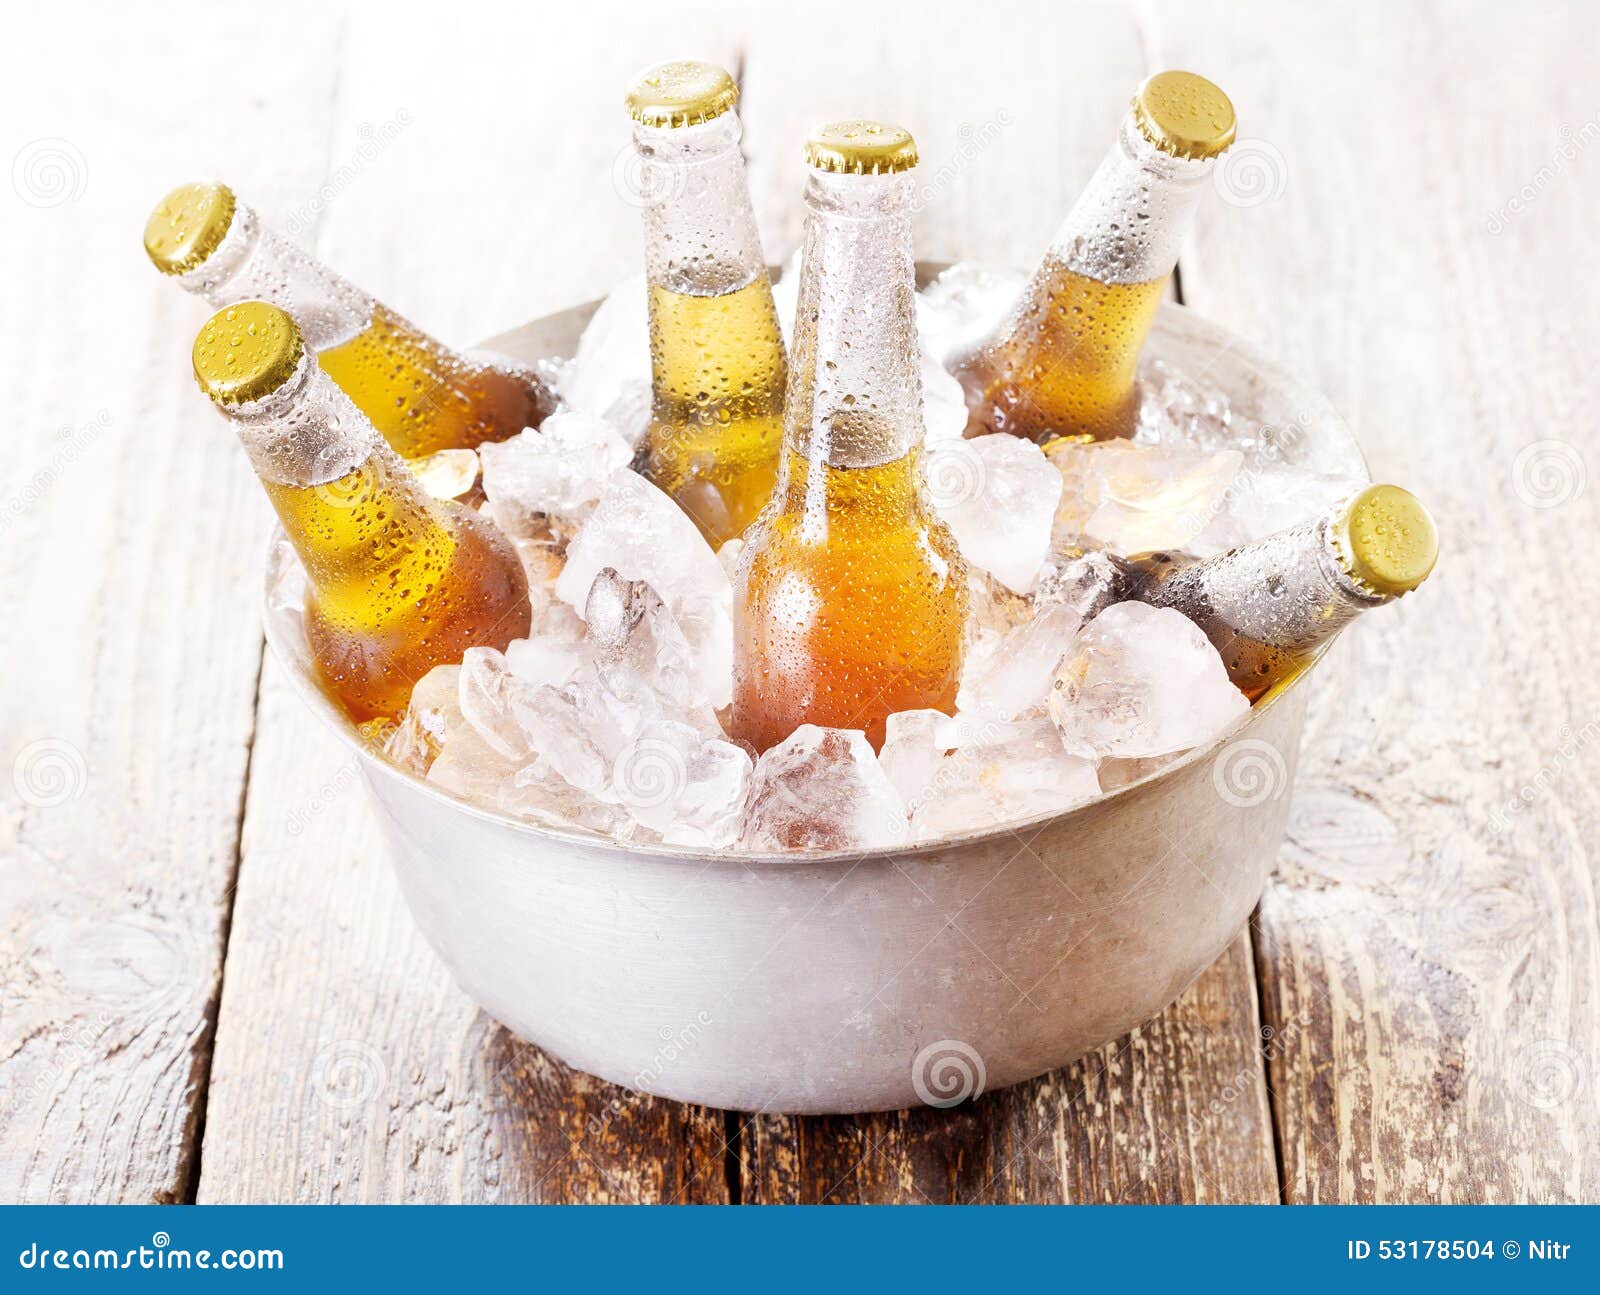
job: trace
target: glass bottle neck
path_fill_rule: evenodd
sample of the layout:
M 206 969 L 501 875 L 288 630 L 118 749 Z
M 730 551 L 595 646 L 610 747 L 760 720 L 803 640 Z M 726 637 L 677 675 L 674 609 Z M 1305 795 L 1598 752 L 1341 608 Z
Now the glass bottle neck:
M 350 340 L 368 326 L 373 314 L 374 300 L 263 223 L 252 208 L 238 202 L 230 227 L 219 246 L 201 265 L 177 278 L 182 287 L 201 296 L 217 309 L 252 299 L 263 299 L 278 305 L 292 313 L 308 349 L 321 351 Z
M 766 269 L 740 147 L 741 126 L 737 114 L 731 111 L 698 125 L 668 128 L 634 125 L 634 144 L 640 167 L 628 180 L 642 206 L 647 279 L 652 284 L 697 297 L 724 295 L 748 284 Z
M 807 209 L 798 303 L 785 412 L 785 444 L 805 461 L 841 468 L 875 467 L 901 458 L 921 442 L 923 427 L 911 221 L 912 172 L 884 175 L 841 175 L 812 170 L 806 188 Z
M 277 390 L 262 399 L 234 407 L 227 412 L 258 476 L 269 484 L 300 489 L 315 489 L 341 479 L 387 448 L 371 423 L 307 353 L 302 356 L 293 376 Z
M 1162 152 L 1143 137 L 1130 114 L 1123 122 L 1116 141 L 1069 212 L 1051 246 L 1051 256 L 1077 274 L 1106 284 L 1131 284 L 1163 279 L 1173 270 L 1215 159 L 1198 160 L 1181 158 Z
M 1192 565 L 1174 568 L 1158 583 L 1153 602 L 1179 607 L 1193 615 L 1210 616 L 1255 641 L 1286 651 L 1304 651 L 1327 639 L 1362 612 L 1389 600 L 1361 589 L 1344 570 L 1330 532 L 1330 518 L 1322 518 L 1268 536 Z

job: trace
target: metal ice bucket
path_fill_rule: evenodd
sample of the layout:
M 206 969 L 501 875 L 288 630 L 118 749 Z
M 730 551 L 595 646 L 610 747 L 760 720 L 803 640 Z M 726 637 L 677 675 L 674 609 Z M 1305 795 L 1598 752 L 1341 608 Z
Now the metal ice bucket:
M 376 758 L 316 684 L 295 618 L 268 610 L 267 636 L 313 710 L 359 755 L 413 917 L 467 994 L 508 1028 L 580 1070 L 658 1096 L 742 1111 L 844 1113 L 945 1103 L 1049 1072 L 1158 1014 L 1233 941 L 1257 901 L 1283 834 L 1304 711 L 1305 675 L 1251 712 L 1241 728 L 1160 772 L 1069 812 L 913 847 L 799 856 L 633 846 L 531 825 L 463 802 Z M 1248 421 L 1302 429 L 1289 451 L 1366 479 L 1351 435 L 1327 403 L 1226 332 L 1173 304 L 1159 315 L 1147 354 L 1172 360 L 1223 389 Z M 524 359 L 571 354 L 596 302 L 541 319 L 486 345 Z M 273 589 L 282 552 L 275 544 L 267 581 Z

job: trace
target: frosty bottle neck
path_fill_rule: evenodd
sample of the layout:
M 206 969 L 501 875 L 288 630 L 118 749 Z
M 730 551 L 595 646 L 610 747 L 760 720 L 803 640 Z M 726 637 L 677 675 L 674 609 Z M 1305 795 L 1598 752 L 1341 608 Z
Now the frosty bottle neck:
M 846 175 L 812 170 L 806 188 L 807 211 L 798 304 L 785 415 L 786 447 L 808 461 L 838 468 L 874 467 L 903 457 L 920 442 L 923 428 L 911 223 L 912 174 Z

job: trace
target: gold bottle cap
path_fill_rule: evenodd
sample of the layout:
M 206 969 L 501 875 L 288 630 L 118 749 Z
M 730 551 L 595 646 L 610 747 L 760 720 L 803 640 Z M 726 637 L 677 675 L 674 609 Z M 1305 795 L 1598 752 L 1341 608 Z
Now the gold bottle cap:
M 626 101 L 629 114 L 634 121 L 656 128 L 676 128 L 710 121 L 732 109 L 738 101 L 738 89 L 731 75 L 721 67 L 702 61 L 684 60 L 661 64 L 640 74 L 630 87 Z
M 226 185 L 218 183 L 193 183 L 176 187 L 162 199 L 150 216 L 144 232 L 145 250 L 156 267 L 166 274 L 182 274 L 197 268 L 217 249 L 231 226 L 236 206 L 235 195 Z
M 919 160 L 916 144 L 910 132 L 899 126 L 868 120 L 846 120 L 826 124 L 812 133 L 805 144 L 805 160 L 808 165 L 826 172 L 846 174 L 887 174 L 903 172 L 916 166 Z
M 1219 87 L 1197 74 L 1173 70 L 1153 74 L 1139 88 L 1133 100 L 1133 118 L 1142 135 L 1158 149 L 1174 156 L 1197 160 L 1216 158 L 1234 142 L 1237 122 L 1232 103 Z
M 301 334 L 291 317 L 284 311 L 263 301 L 248 301 L 220 310 L 209 319 L 197 335 L 192 354 L 194 372 L 202 390 L 219 405 L 238 405 L 263 398 L 280 388 L 294 373 L 304 350 Z
M 1434 521 L 1422 503 L 1409 492 L 1395 485 L 1381 484 L 1366 487 L 1344 506 L 1335 518 L 1330 532 L 1344 570 L 1359 587 L 1377 597 L 1396 597 L 1417 587 L 1431 573 L 1438 555 L 1438 537 Z

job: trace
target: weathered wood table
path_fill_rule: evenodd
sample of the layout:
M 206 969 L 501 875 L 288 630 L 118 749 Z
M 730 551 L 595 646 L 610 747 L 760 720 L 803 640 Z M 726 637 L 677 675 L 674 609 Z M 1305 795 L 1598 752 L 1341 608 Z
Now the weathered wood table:
M 828 6 L 764 18 L 751 6 L 533 9 L 414 23 L 309 5 L 269 24 L 219 9 L 193 41 L 35 11 L 40 30 L 0 52 L 11 190 L 0 194 L 8 409 L 0 552 L 9 613 L 0 620 L 0 751 L 13 776 L 0 780 L 0 1199 L 36 1201 L 1555 1201 L 1600 1199 L 1600 927 L 1596 902 L 1600 720 L 1593 547 L 1600 518 L 1600 316 L 1592 245 L 1600 199 L 1600 51 L 1581 7 L 1006 5 Z M 1181 297 L 1320 384 L 1355 425 L 1377 475 L 1413 484 L 1438 509 L 1446 555 L 1428 590 L 1354 630 L 1318 674 L 1289 836 L 1255 921 L 1164 1016 L 1066 1070 L 962 1108 L 855 1119 L 750 1118 L 653 1101 L 572 1073 L 479 1015 L 416 935 L 380 849 L 354 766 L 292 697 L 257 628 L 258 573 L 270 515 L 231 436 L 193 391 L 186 350 L 203 311 L 144 264 L 137 240 L 148 205 L 173 182 L 215 174 L 358 282 L 442 335 L 465 342 L 605 291 L 638 263 L 638 217 L 613 186 L 625 78 L 644 63 L 692 52 L 737 68 L 757 207 L 774 258 L 796 244 L 803 131 L 824 116 L 878 114 L 912 126 L 925 155 L 919 255 L 1032 263 L 1110 138 L 1135 83 L 1163 64 L 1203 70 L 1236 99 L 1243 137 L 1179 269 Z

